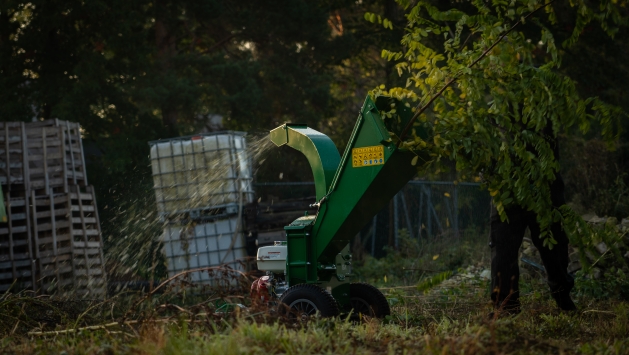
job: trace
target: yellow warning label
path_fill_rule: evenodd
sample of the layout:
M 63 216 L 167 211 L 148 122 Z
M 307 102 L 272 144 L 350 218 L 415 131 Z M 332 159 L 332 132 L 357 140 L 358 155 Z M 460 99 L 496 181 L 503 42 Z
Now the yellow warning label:
M 384 165 L 384 146 L 379 145 L 375 146 L 356 148 L 352 148 L 352 167 L 364 167 L 376 165 Z

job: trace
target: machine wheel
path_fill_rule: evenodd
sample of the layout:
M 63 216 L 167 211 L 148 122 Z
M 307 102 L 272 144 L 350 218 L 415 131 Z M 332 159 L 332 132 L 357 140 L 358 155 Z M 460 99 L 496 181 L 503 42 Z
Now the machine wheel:
M 364 283 L 350 283 L 350 301 L 346 308 L 347 312 L 352 311 L 353 315 L 360 317 L 360 315 L 379 318 L 383 318 L 388 315 L 390 315 L 390 308 L 388 302 L 383 294 L 374 286 Z
M 291 287 L 282 294 L 280 301 L 284 308 L 283 313 L 290 318 L 300 318 L 304 319 L 315 315 L 318 311 L 320 316 L 325 317 L 333 317 L 339 314 L 338 306 L 335 299 L 327 292 L 318 286 L 310 284 L 299 284 Z

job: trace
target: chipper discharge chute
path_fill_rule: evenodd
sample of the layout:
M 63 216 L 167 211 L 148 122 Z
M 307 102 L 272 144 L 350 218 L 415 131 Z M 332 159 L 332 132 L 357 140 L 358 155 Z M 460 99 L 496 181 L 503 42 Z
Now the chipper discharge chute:
M 350 311 L 376 317 L 384 317 L 390 313 L 387 301 L 380 291 L 371 285 L 351 282 L 351 270 L 352 256 L 349 249 L 349 242 L 390 200 L 416 174 L 417 153 L 397 147 L 393 138 L 410 119 L 412 115 L 410 107 L 401 101 L 386 97 L 379 97 L 375 102 L 368 96 L 362 108 L 346 149 L 341 157 L 329 137 L 302 124 L 286 124 L 270 131 L 270 139 L 278 146 L 287 145 L 303 153 L 309 161 L 314 176 L 318 211 L 316 215 L 300 217 L 285 228 L 287 242 L 276 242 L 274 246 L 263 247 L 258 250 L 257 265 L 260 270 L 267 271 L 267 275 L 256 281 L 252 287 L 252 292 L 268 291 L 271 296 L 280 297 L 280 301 L 289 311 L 309 315 L 319 312 L 323 316 L 331 316 Z M 383 119 L 380 112 L 389 112 L 390 118 Z M 419 134 L 425 136 L 423 129 Z

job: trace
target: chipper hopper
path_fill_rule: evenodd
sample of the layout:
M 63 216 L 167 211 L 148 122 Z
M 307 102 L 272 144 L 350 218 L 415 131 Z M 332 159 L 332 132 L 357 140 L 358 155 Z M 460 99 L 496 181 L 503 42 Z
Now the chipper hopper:
M 381 96 L 374 102 L 370 97 L 366 98 L 344 153 L 340 156 L 336 147 L 329 137 L 302 124 L 285 124 L 270 131 L 270 139 L 278 146 L 287 145 L 303 153 L 310 164 L 315 181 L 317 214 L 300 217 L 285 227 L 286 241 L 258 249 L 257 262 L 259 270 L 267 271 L 267 276 L 262 277 L 252 285 L 252 291 L 264 299 L 264 293 L 277 298 L 289 311 L 309 315 L 317 313 L 323 316 L 333 316 L 350 311 L 376 317 L 384 317 L 390 313 L 387 301 L 382 293 L 373 286 L 363 283 L 352 282 L 352 257 L 349 246 L 350 241 L 390 200 L 417 173 L 417 153 L 399 148 L 394 139 L 412 116 L 410 106 L 398 100 Z M 414 128 L 419 136 L 426 136 L 420 125 Z M 386 119 L 381 112 L 388 112 L 391 117 Z

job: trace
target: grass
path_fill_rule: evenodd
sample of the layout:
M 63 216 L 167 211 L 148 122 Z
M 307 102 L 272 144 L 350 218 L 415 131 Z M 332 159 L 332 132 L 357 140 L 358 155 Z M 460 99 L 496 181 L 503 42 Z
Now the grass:
M 3 338 L 0 352 L 23 354 L 65 353 L 72 354 L 266 354 L 274 353 L 289 354 L 409 354 L 413 353 L 446 354 L 482 354 L 486 353 L 527 354 L 533 353 L 626 354 L 629 349 L 627 314 L 629 307 L 626 303 L 609 301 L 589 304 L 580 312 L 574 314 L 558 313 L 548 299 L 536 299 L 536 294 L 524 297 L 525 311 L 517 317 L 494 320 L 486 320 L 487 308 L 479 298 L 462 302 L 417 302 L 413 299 L 404 305 L 395 307 L 392 316 L 385 321 L 369 320 L 356 324 L 344 319 L 318 319 L 302 324 L 291 324 L 269 317 L 252 317 L 246 312 L 220 319 L 195 317 L 196 321 L 184 316 L 159 321 L 153 320 L 132 326 L 95 330 L 83 330 L 76 333 L 41 336 L 15 335 Z
M 99 322 L 96 314 L 83 315 L 88 321 L 59 317 L 57 326 L 40 324 L 42 332 L 28 332 L 28 328 L 14 327 L 17 331 L 5 330 L 0 345 L 0 352 L 16 354 L 223 354 L 484 354 L 559 354 L 625 354 L 629 352 L 629 303 L 618 300 L 577 299 L 580 312 L 568 313 L 558 311 L 546 291 L 546 286 L 541 282 L 527 286 L 534 290 L 522 296 L 523 312 L 515 317 L 491 320 L 486 317 L 492 306 L 487 301 L 487 288 L 483 280 L 473 279 L 452 287 L 435 287 L 425 294 L 412 287 L 392 287 L 384 290 L 389 298 L 396 300 L 391 316 L 384 320 L 367 319 L 357 324 L 343 318 L 316 319 L 303 323 L 293 323 L 280 319 L 263 309 L 252 307 L 227 314 L 214 314 L 211 308 L 193 310 L 192 308 L 162 307 L 146 304 L 146 311 L 138 311 L 126 321 L 120 318 L 107 320 L 101 306 L 99 327 L 84 328 Z
M 543 280 L 532 278 L 523 280 L 522 313 L 514 317 L 491 319 L 487 317 L 493 306 L 488 302 L 489 282 L 458 267 L 474 261 L 477 271 L 487 267 L 488 260 L 473 242 L 453 246 L 460 252 L 454 252 L 445 246 L 424 248 L 421 255 L 406 255 L 407 261 L 419 269 L 449 270 L 451 278 L 443 282 L 433 274 L 415 275 L 395 269 L 406 264 L 384 267 L 379 276 L 373 269 L 362 269 L 357 272 L 374 278 L 392 304 L 392 315 L 383 320 L 365 319 L 357 323 L 342 317 L 330 319 L 314 319 L 301 323 L 280 319 L 265 307 L 251 305 L 247 292 L 247 281 L 237 293 L 232 289 L 194 295 L 194 290 L 184 283 L 162 288 L 166 292 L 150 296 L 127 294 L 114 297 L 104 302 L 80 303 L 31 297 L 24 294 L 7 294 L 0 296 L 0 353 L 25 354 L 265 354 L 629 354 L 629 302 L 611 297 L 602 298 L 587 292 L 575 292 L 579 312 L 567 313 L 558 311 Z M 231 313 L 216 313 L 220 300 L 250 305 L 247 309 L 236 308 Z M 593 285 L 591 279 L 585 290 L 601 290 L 605 285 Z M 388 260 L 401 264 L 400 255 L 391 255 Z M 384 282 L 382 273 L 390 273 L 389 282 Z M 400 249 L 409 254 L 411 247 Z

